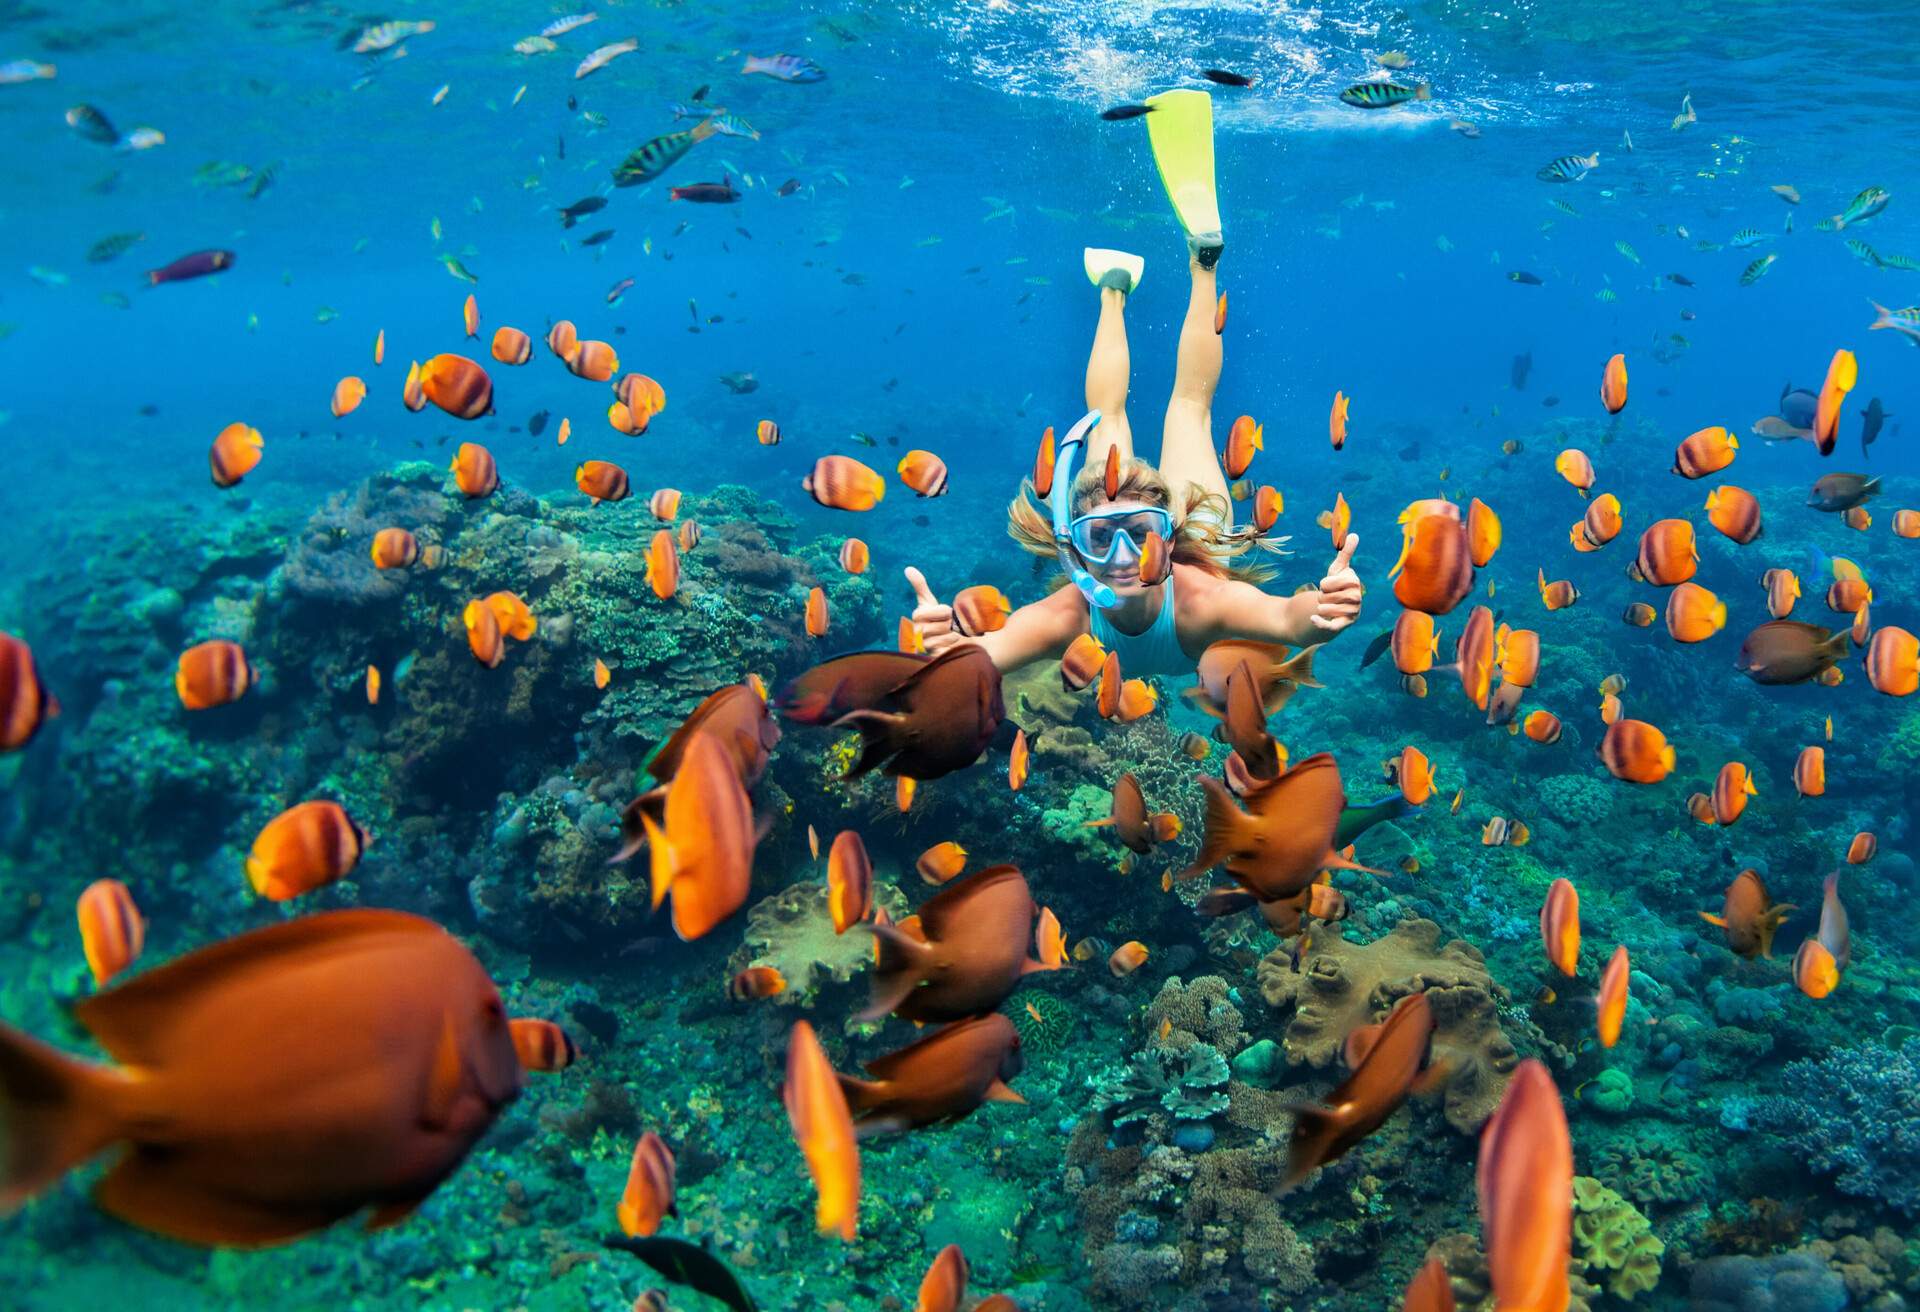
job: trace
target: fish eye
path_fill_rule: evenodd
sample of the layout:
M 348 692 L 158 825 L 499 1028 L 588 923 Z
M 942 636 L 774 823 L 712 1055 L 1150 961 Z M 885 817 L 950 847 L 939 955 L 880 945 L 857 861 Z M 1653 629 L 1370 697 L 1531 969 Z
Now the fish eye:
M 496 993 L 488 998 L 482 1003 L 482 1021 L 490 1027 L 504 1023 L 506 1016 L 504 1005 Z

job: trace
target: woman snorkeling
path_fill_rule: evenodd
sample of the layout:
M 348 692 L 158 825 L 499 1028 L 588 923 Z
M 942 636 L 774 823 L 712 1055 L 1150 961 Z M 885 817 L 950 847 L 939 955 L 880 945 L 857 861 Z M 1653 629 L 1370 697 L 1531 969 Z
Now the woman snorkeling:
M 1233 638 L 1303 646 L 1325 641 L 1355 622 L 1363 590 L 1350 562 L 1359 540 L 1350 533 L 1317 588 L 1278 598 L 1254 586 L 1274 574 L 1270 567 L 1232 563 L 1254 544 L 1247 531 L 1233 531 L 1230 491 L 1211 436 L 1211 405 L 1222 367 L 1222 339 L 1214 330 L 1216 264 L 1225 245 L 1215 196 L 1211 104 L 1206 92 L 1181 90 L 1149 98 L 1148 130 L 1159 172 L 1187 235 L 1191 292 L 1179 340 L 1175 386 L 1165 416 L 1159 469 L 1134 456 L 1126 403 L 1131 362 L 1124 324 L 1125 299 L 1139 285 L 1145 261 L 1125 252 L 1087 248 L 1083 262 L 1102 304 L 1084 383 L 1089 412 L 1060 443 L 1051 495 L 1043 501 L 1028 480 L 1009 508 L 1009 534 L 1031 553 L 1058 557 L 1073 584 L 1011 613 L 1002 629 L 977 637 L 962 635 L 918 568 L 904 571 L 918 598 L 912 620 L 930 653 L 960 642 L 978 642 L 1004 673 L 1062 655 L 1076 637 L 1090 632 L 1130 676 L 1191 674 L 1209 644 Z M 1171 568 L 1160 582 L 1142 578 L 1141 554 L 1152 534 L 1170 546 Z M 1109 496 L 1104 469 L 1110 447 L 1119 450 L 1119 485 Z

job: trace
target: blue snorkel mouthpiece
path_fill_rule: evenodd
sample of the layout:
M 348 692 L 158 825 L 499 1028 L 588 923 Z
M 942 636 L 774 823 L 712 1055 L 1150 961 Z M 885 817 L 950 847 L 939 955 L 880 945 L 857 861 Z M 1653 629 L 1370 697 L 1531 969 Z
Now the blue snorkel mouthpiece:
M 1117 594 L 1109 587 L 1095 579 L 1081 564 L 1071 542 L 1073 491 L 1080 466 L 1085 456 L 1089 435 L 1102 418 L 1099 410 L 1091 410 L 1074 425 L 1060 442 L 1056 455 L 1054 480 L 1049 499 L 1057 550 L 1063 569 L 1091 606 L 1109 608 L 1118 604 Z

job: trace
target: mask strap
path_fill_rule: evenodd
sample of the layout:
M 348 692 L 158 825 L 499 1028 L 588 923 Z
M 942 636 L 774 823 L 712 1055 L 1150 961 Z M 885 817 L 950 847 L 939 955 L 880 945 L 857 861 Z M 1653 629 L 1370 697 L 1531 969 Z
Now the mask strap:
M 1077 422 L 1061 441 L 1056 458 L 1055 479 L 1050 499 L 1056 547 L 1063 569 L 1091 606 L 1106 608 L 1116 605 L 1119 599 L 1111 588 L 1095 579 L 1081 564 L 1072 546 L 1070 529 L 1073 489 L 1090 432 L 1100 423 L 1101 415 L 1098 410 L 1091 410 Z

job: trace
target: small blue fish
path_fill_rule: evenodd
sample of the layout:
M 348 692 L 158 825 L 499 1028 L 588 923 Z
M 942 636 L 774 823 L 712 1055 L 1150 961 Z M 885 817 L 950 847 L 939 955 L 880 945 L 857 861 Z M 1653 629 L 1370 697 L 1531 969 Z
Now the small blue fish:
M 825 70 L 806 57 L 784 53 L 771 56 L 748 56 L 741 69 L 742 74 L 761 74 L 792 83 L 814 83 L 824 80 L 827 75 Z

